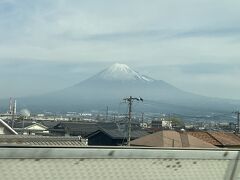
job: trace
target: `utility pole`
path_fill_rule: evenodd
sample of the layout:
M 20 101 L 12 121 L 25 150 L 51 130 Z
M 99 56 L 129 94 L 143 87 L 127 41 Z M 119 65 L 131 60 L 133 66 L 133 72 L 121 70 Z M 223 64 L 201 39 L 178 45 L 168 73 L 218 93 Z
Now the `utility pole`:
M 144 126 L 143 127 L 144 119 L 144 113 L 142 111 L 142 118 L 141 116 L 142 125 L 142 129 Z
M 113 114 L 113 120 L 116 124 L 116 116 L 117 115 Z
M 240 111 L 237 111 L 233 113 L 237 114 L 237 124 L 236 127 L 237 125 L 236 129 L 236 133 L 239 133 L 240 127 L 239 129 L 240 123 Z
M 122 99 L 126 101 L 124 102 L 128 102 L 128 134 L 127 145 L 130 146 L 131 136 L 131 120 L 132 116 L 131 118 L 132 108 L 132 104 L 134 100 L 139 101 L 143 101 L 143 99 L 141 98 L 135 98 L 131 96 L 127 98 Z
M 16 99 L 15 102 L 12 108 L 12 113 L 11 111 L 12 115 L 11 113 L 12 117 L 12 129 L 14 126 L 14 122 L 16 110 Z
M 106 122 L 108 119 L 108 107 L 107 105 L 106 114 Z

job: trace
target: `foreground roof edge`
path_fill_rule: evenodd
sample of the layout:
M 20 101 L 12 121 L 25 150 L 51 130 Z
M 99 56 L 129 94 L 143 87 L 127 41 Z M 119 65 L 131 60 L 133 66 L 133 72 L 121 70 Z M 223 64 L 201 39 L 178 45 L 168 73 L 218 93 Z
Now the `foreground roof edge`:
M 10 131 L 14 134 L 16 135 L 19 134 L 6 123 L 1 119 L 0 118 L 0 123 L 4 125 L 2 126 L 4 126 Z

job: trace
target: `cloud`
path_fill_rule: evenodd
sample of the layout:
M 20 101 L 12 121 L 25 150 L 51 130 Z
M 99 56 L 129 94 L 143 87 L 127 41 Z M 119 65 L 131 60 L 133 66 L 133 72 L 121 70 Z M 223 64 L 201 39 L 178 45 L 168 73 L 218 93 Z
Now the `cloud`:
M 228 28 L 211 29 L 205 29 L 193 30 L 179 33 L 172 37 L 175 38 L 181 38 L 198 37 L 209 37 L 207 38 L 216 37 L 220 38 L 223 37 L 228 37 L 235 38 L 240 36 L 240 27 L 226 27 Z
M 240 56 L 239 48 L 240 30 L 239 22 L 240 12 L 240 2 L 233 0 L 224 0 L 220 2 L 216 0 L 189 0 L 179 1 L 175 0 L 163 1 L 154 0 L 146 2 L 145 0 L 117 1 L 106 0 L 100 1 L 50 0 L 1 0 L 0 5 L 0 67 L 1 81 L 6 88 L 4 91 L 7 96 L 7 86 L 13 89 L 19 89 L 19 94 L 29 91 L 34 86 L 36 92 L 44 91 L 41 85 L 46 83 L 51 90 L 73 84 L 91 75 L 114 62 L 122 62 L 143 71 L 148 71 L 148 75 L 168 81 L 186 90 L 193 90 L 192 86 L 200 88 L 205 84 L 213 89 L 214 85 L 223 87 L 228 85 L 228 94 L 236 94 L 234 82 L 229 84 L 231 78 L 236 82 L 239 68 L 238 64 Z M 10 83 L 17 78 L 27 79 L 21 90 Z M 32 80 L 36 79 L 31 88 L 25 88 Z M 68 83 L 61 83 L 60 79 L 65 79 Z M 195 85 L 198 80 L 202 86 Z M 51 84 L 57 83 L 55 87 Z M 206 93 L 211 91 L 201 91 Z
M 206 75 L 215 74 L 215 75 L 220 74 L 222 75 L 237 72 L 239 72 L 240 68 L 240 64 L 232 64 L 224 63 L 220 64 L 216 63 L 195 63 L 197 64 L 193 64 L 179 65 L 174 67 L 178 68 L 184 73 L 192 75 L 197 75 L 202 74 Z

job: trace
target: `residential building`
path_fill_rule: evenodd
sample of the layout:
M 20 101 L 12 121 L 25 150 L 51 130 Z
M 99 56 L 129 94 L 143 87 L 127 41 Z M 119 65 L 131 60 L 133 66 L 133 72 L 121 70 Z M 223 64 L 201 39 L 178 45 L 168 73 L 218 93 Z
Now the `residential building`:
M 217 147 L 210 143 L 209 143 L 190 135 L 185 132 L 180 132 L 168 130 L 162 130 L 164 131 L 159 131 L 149 135 L 141 137 L 132 141 L 131 142 L 131 146 L 136 146 L 155 147 L 172 147 L 177 148 L 175 147 L 182 148 L 215 148 Z
M 128 134 L 127 136 L 127 131 L 123 131 L 119 129 L 100 129 L 95 132 L 94 132 L 87 137 L 88 139 L 88 144 L 91 145 L 112 146 L 119 146 L 126 145 Z M 143 130 L 132 130 L 131 133 L 131 140 L 133 140 L 140 137 L 148 135 L 148 132 L 147 132 Z

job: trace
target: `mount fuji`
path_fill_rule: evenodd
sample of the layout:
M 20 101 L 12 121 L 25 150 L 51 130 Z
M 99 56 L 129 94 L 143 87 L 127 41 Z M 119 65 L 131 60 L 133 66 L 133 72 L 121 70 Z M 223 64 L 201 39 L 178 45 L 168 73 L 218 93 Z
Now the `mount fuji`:
M 150 77 L 143 75 L 124 64 L 116 63 L 93 76 L 73 86 L 56 92 L 34 97 L 20 98 L 19 101 L 31 110 L 40 112 L 45 110 L 49 111 L 58 112 L 77 111 L 79 112 L 93 110 L 105 110 L 107 105 L 113 110 L 117 111 L 123 98 L 131 96 L 142 97 L 145 101 L 142 103 L 138 103 L 134 108 L 150 112 L 169 112 L 186 113 L 207 112 L 226 111 L 234 109 L 236 104 L 240 105 L 237 101 L 206 97 L 183 91 L 161 80 L 156 80 Z
M 115 63 L 113 65 L 106 69 L 94 76 L 87 80 L 96 80 L 113 81 L 122 81 L 120 82 L 127 81 L 134 81 L 151 82 L 155 80 L 139 73 L 131 69 L 131 68 L 124 64 Z

